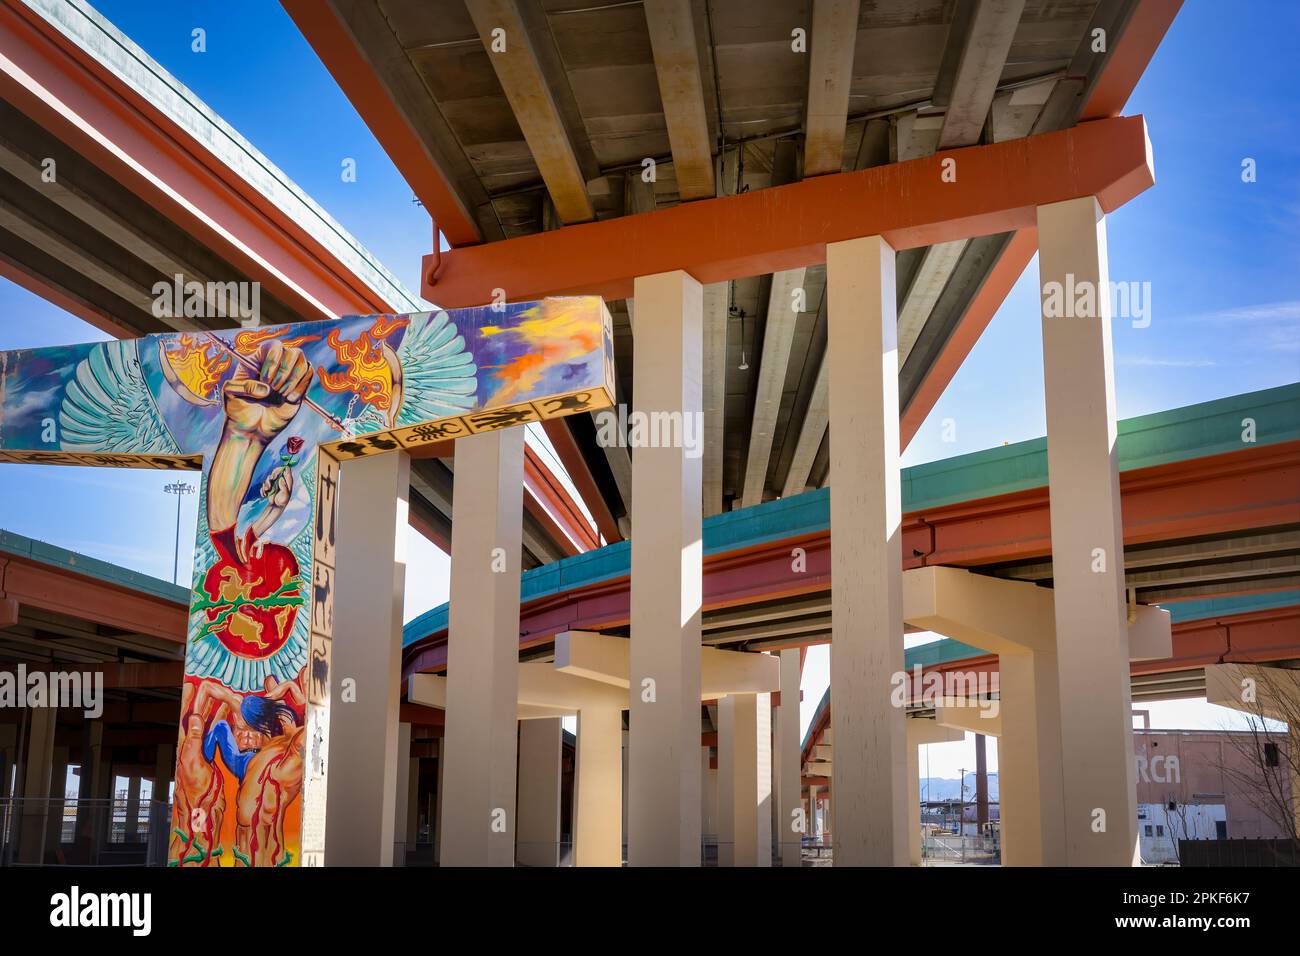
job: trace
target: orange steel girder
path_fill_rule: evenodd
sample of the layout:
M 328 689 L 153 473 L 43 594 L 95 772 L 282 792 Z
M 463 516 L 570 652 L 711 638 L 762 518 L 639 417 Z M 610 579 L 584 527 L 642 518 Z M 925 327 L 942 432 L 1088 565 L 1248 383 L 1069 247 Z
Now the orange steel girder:
M 704 284 L 808 266 L 823 261 L 827 243 L 880 234 L 897 250 L 1034 227 L 1037 206 L 1094 195 L 1105 212 L 1112 211 L 1155 183 L 1152 156 L 1142 116 L 1101 120 L 1067 130 L 996 144 L 941 152 L 929 157 L 852 172 L 816 177 L 792 184 L 675 206 L 669 209 L 580 225 L 442 253 L 440 266 L 430 283 L 433 256 L 424 257 L 422 295 L 447 308 L 486 304 L 500 288 L 510 302 L 578 292 L 619 299 L 630 298 L 635 277 L 683 269 Z

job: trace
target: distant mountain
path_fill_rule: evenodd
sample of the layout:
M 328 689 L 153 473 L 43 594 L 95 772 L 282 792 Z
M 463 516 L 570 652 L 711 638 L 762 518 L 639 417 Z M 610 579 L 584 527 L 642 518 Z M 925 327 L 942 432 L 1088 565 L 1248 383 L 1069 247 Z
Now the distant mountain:
M 961 793 L 961 782 L 955 778 L 921 778 L 921 791 L 922 801 L 937 801 L 958 799 Z M 965 774 L 964 782 L 965 786 L 964 800 L 971 801 L 975 800 L 975 772 Z M 999 790 L 998 773 L 988 773 L 989 800 L 996 802 L 999 798 Z

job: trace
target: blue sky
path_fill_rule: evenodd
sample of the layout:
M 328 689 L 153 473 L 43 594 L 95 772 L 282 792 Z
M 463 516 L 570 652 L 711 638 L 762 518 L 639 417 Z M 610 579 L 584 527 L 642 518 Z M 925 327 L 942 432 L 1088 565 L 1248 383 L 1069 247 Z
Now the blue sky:
M 1147 115 L 1159 184 L 1108 217 L 1110 279 L 1151 284 L 1151 324 L 1140 330 L 1124 319 L 1114 322 L 1118 410 L 1127 417 L 1300 380 L 1300 130 L 1293 91 L 1300 4 L 1253 1 L 1230 5 L 1194 0 L 1186 3 L 1125 110 Z M 128 0 L 100 0 L 96 7 L 276 163 L 411 289 L 418 289 L 419 260 L 431 245 L 429 218 L 282 8 L 269 0 L 144 4 Z M 171 577 L 176 502 L 161 491 L 173 476 L 161 473 L 0 465 L 0 526 L 163 578 Z M 905 465 L 1040 436 L 1045 431 L 1036 261 L 1031 264 L 905 454 Z M 0 350 L 102 339 L 103 334 L 16 286 L 0 279 Z M 446 599 L 447 560 L 414 532 L 409 547 L 407 619 Z M 1203 705 L 1167 704 L 1152 709 L 1155 726 L 1221 726 L 1223 714 Z M 825 686 L 825 650 L 810 656 L 804 709 L 814 708 Z M 181 575 L 187 575 L 196 504 L 195 495 L 183 503 Z M 972 764 L 969 748 L 954 743 L 943 768 Z M 1257 182 L 1242 183 L 1241 164 L 1246 157 L 1256 161 Z M 192 29 L 206 30 L 206 53 L 191 52 Z M 943 419 L 956 422 L 956 442 L 941 441 Z M 342 181 L 343 160 L 356 160 L 356 182 Z

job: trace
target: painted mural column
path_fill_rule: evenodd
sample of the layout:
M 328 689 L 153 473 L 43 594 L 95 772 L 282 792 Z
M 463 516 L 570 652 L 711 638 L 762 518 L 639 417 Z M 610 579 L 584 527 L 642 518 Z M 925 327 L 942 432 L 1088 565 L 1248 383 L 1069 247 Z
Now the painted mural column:
M 445 796 L 442 802 L 442 866 L 515 865 L 518 658 L 524 431 L 514 429 L 462 438 L 456 445 L 447 679 Z
M 702 506 L 701 469 L 702 395 L 701 376 L 703 292 L 700 283 L 684 272 L 678 271 L 635 279 L 634 376 L 636 383 L 634 415 L 667 413 L 676 424 L 678 440 L 661 447 L 633 447 L 633 502 L 631 550 L 630 751 L 628 789 L 628 860 L 630 865 L 700 865 L 700 642 L 702 587 Z M 688 436 L 695 436 L 695 448 L 684 447 Z
M 800 652 L 797 648 L 780 651 L 781 671 L 781 701 L 776 710 L 773 756 L 775 784 L 776 826 L 774 835 L 780 850 L 781 866 L 786 867 L 797 867 L 801 865 L 801 839 L 804 833 L 796 827 L 796 812 L 801 806 L 801 742 L 799 733 L 800 713 Z M 809 829 L 805 819 L 804 831 Z
M 891 704 L 892 676 L 904 670 L 901 570 L 901 513 L 895 251 L 878 235 L 827 245 L 828 357 L 830 380 L 830 493 L 833 609 L 830 693 L 835 750 L 831 782 L 838 814 L 832 821 L 835 865 L 906 865 L 908 861 L 906 790 L 907 754 L 903 709 Z
M 621 709 L 594 707 L 583 707 L 578 714 L 574 808 L 574 865 L 581 867 L 619 867 L 622 863 L 622 833 L 624 800 L 623 787 L 624 772 L 622 751 L 623 737 Z
M 1137 850 L 1136 788 L 1132 730 L 1120 494 L 1118 477 L 1110 296 L 1104 215 L 1093 196 L 1044 206 L 1037 210 L 1052 545 L 1065 816 L 1066 864 L 1131 866 Z
M 559 860 L 561 768 L 563 730 L 561 718 L 519 720 L 517 860 L 520 864 L 535 867 L 557 867 Z

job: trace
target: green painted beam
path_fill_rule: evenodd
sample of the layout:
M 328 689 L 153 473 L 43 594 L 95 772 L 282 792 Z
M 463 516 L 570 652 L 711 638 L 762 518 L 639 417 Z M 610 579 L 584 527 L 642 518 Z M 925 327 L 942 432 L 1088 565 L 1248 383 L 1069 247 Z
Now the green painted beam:
M 189 605 L 189 592 L 187 588 L 103 561 L 11 532 L 0 530 L 0 552 L 21 557 L 174 602 L 181 605 Z
M 1255 447 L 1300 439 L 1300 382 L 1121 421 L 1118 425 L 1119 466 L 1122 471 L 1196 459 L 1253 446 L 1242 442 L 1245 419 L 1255 422 Z M 1040 438 L 903 469 L 902 476 L 903 508 L 908 513 L 1047 486 L 1046 438 Z M 703 520 L 704 551 L 707 555 L 825 531 L 829 528 L 829 489 L 820 489 L 709 517 Z M 526 602 L 630 574 L 630 543 L 623 541 L 523 573 L 520 600 Z M 404 627 L 404 646 L 447 627 L 447 608 L 444 604 L 414 619 Z

